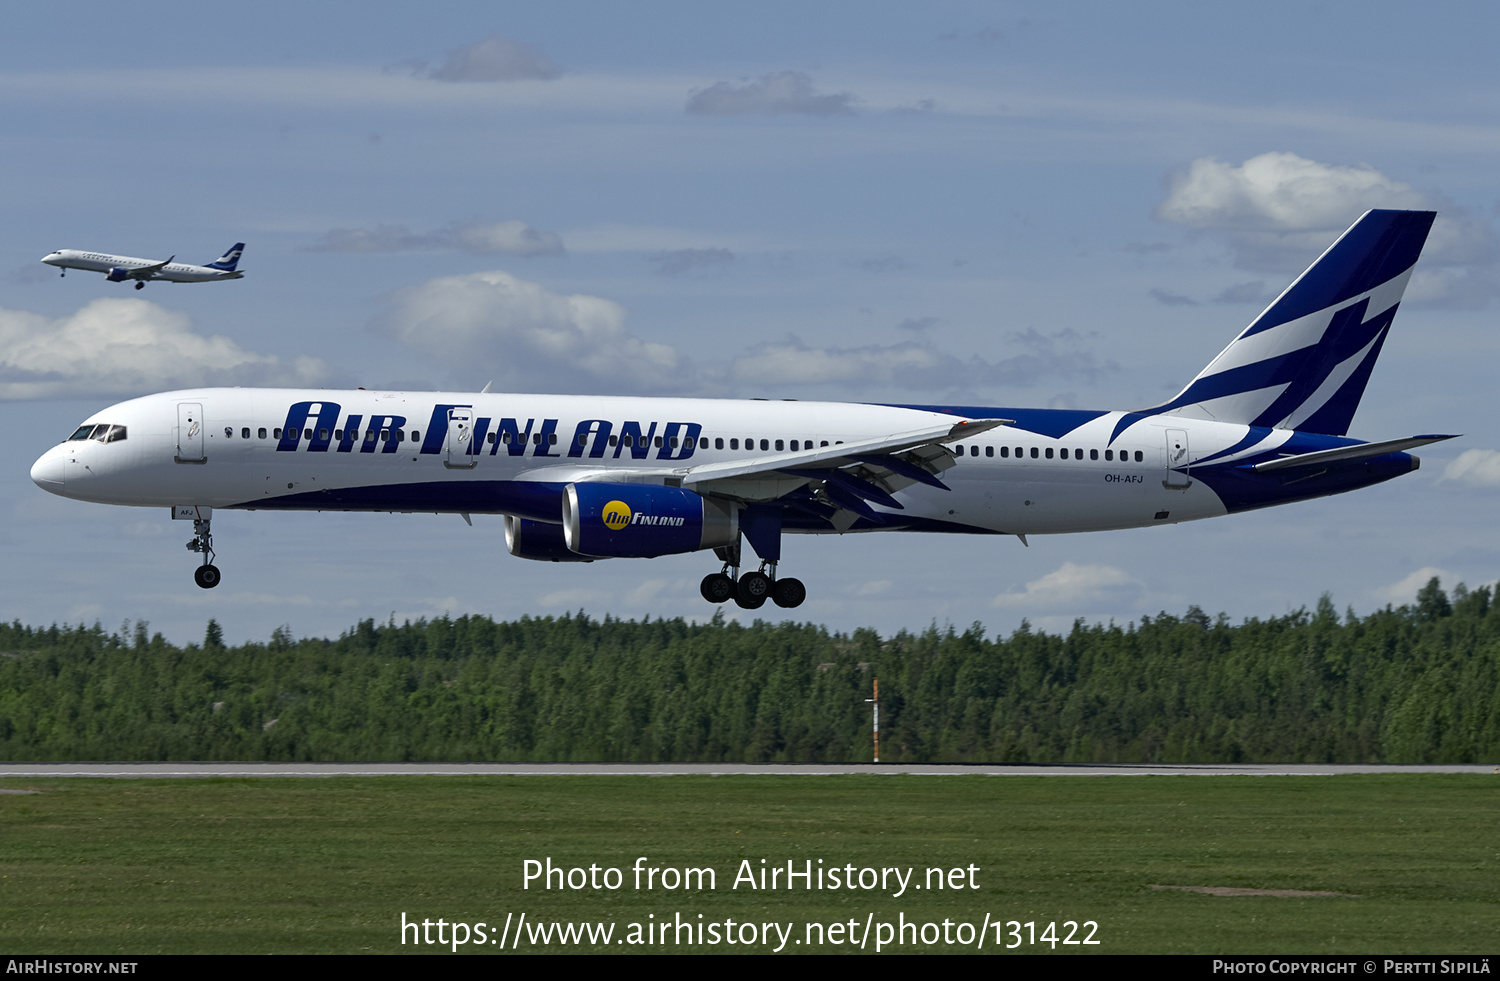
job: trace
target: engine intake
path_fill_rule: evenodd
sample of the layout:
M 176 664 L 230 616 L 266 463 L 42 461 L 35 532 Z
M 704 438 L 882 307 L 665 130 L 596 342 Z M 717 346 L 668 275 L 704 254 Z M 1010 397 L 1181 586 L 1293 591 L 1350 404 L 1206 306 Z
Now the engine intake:
M 130 278 L 130 271 L 121 267 L 112 267 L 109 271 L 106 277 L 107 281 L 114 282 L 122 282 Z
M 648 484 L 588 483 L 567 484 L 563 497 L 563 531 L 567 548 L 581 555 L 601 557 L 650 557 L 691 552 L 735 543 L 739 539 L 739 511 L 732 503 L 716 501 L 682 488 Z

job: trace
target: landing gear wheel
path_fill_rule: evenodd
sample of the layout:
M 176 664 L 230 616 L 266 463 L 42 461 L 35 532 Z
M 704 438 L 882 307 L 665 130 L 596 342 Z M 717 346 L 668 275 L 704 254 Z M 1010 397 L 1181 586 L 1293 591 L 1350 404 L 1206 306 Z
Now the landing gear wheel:
M 724 603 L 734 598 L 736 590 L 735 583 L 729 576 L 722 573 L 716 573 L 705 576 L 700 585 L 700 593 L 706 601 L 716 604 Z
M 138 281 L 135 285 L 134 289 L 139 290 L 144 288 L 145 282 L 143 281 Z
M 794 608 L 800 606 L 806 598 L 806 589 L 803 583 L 795 578 L 776 579 L 773 586 L 771 595 L 776 605 L 785 608 Z
M 771 592 L 772 582 L 766 574 L 756 571 L 752 571 L 744 574 L 738 582 L 735 599 L 737 604 L 743 608 L 750 609 L 757 609 L 764 604 Z
M 209 564 L 198 566 L 194 573 L 194 579 L 199 588 L 210 589 L 218 585 L 220 581 L 220 573 L 216 566 Z

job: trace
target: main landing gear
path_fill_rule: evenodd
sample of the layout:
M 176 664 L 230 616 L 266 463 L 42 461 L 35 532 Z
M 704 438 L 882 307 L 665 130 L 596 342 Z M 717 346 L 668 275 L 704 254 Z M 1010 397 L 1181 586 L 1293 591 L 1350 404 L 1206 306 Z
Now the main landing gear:
M 185 545 L 189 550 L 201 553 L 203 557 L 202 564 L 194 571 L 194 580 L 199 587 L 206 589 L 214 588 L 220 581 L 220 572 L 212 562 L 214 552 L 210 527 L 212 517 L 194 519 L 194 538 Z
M 763 561 L 759 570 L 738 574 L 740 562 L 740 545 L 736 545 L 714 549 L 724 563 L 722 571 L 705 576 L 700 585 L 700 593 L 709 603 L 720 604 L 731 600 L 743 609 L 758 609 L 769 599 L 782 608 L 796 608 L 806 599 L 806 588 L 800 580 L 793 578 L 776 578 L 776 561 Z
M 143 289 L 145 285 L 145 281 L 137 281 L 134 287 L 137 291 Z

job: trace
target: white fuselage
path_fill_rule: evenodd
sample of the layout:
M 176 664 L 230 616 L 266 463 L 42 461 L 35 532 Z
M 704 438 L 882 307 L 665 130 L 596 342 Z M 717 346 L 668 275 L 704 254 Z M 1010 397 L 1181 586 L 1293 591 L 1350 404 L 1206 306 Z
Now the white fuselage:
M 922 409 L 852 403 L 528 395 L 260 389 L 204 389 L 165 393 L 123 402 L 98 413 L 84 423 L 125 427 L 121 439 L 77 437 L 50 449 L 32 468 L 33 480 L 55 494 L 95 502 L 139 506 L 499 513 L 557 521 L 524 485 L 561 485 L 577 480 L 660 481 L 698 466 L 869 439 L 954 422 L 963 416 Z M 1163 416 L 1144 418 L 1115 433 L 1124 413 L 1105 411 L 1056 438 L 1010 425 L 947 444 L 957 453 L 955 464 L 940 474 L 948 490 L 918 482 L 894 493 L 902 508 L 872 505 L 894 528 L 1025 535 L 1124 528 L 1196 519 L 1227 513 L 1219 496 L 1184 467 L 1243 442 L 1248 426 Z M 774 500 L 787 490 L 787 476 L 722 484 L 720 491 L 744 501 Z M 447 426 L 451 408 L 471 409 L 472 436 L 455 446 Z M 1186 443 L 1169 468 L 1169 440 Z M 787 525 L 786 531 L 831 531 L 841 528 Z

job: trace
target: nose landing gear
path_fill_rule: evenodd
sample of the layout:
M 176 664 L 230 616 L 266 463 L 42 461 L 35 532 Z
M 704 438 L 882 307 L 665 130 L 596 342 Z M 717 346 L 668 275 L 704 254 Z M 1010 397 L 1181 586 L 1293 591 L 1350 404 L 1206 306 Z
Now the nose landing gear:
M 199 587 L 206 589 L 214 588 L 220 581 L 220 572 L 212 562 L 215 554 L 212 543 L 211 528 L 211 517 L 194 519 L 194 538 L 186 544 L 188 550 L 201 553 L 203 557 L 202 564 L 194 571 L 194 580 Z

